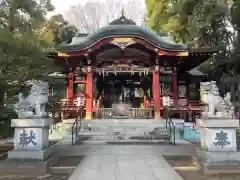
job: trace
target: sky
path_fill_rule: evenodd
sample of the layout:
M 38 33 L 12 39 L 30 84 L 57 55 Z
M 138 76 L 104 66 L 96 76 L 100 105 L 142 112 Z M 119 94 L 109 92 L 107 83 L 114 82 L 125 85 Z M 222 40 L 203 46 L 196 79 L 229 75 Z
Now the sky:
M 81 18 L 77 18 L 79 17 L 79 12 L 75 12 L 73 16 L 73 14 L 68 14 L 67 17 L 65 16 L 67 11 L 69 11 L 70 7 L 78 4 L 85 5 L 85 3 L 90 2 L 88 1 L 93 1 L 98 3 L 106 1 L 110 1 L 111 3 L 111 0 L 51 0 L 52 3 L 55 7 L 55 11 L 51 12 L 47 14 L 47 18 L 49 18 L 54 15 L 58 14 L 62 14 L 67 21 L 71 24 L 74 25 L 80 29 L 79 24 L 83 23 L 82 22 Z M 137 0 L 130 4 L 133 5 L 129 8 L 125 10 L 127 11 L 126 13 L 127 17 L 135 21 L 137 24 L 142 23 L 143 18 L 145 13 L 145 0 Z M 134 4 L 138 2 L 138 6 L 137 10 L 134 10 L 132 11 L 131 7 L 136 5 Z M 120 0 L 120 1 L 122 5 L 125 4 L 131 0 Z M 112 12 L 116 14 L 121 13 L 121 9 L 120 8 L 118 13 L 116 9 L 114 10 L 117 12 Z M 105 18 L 104 22 L 105 24 L 105 20 L 106 20 Z M 118 7 L 113 7 L 116 8 Z M 104 18 L 103 16 L 102 19 Z M 91 22 L 91 17 L 90 20 Z
M 87 2 L 87 0 L 52 0 L 52 4 L 54 5 L 56 9 L 55 8 L 55 13 L 62 13 L 66 11 L 69 7 L 75 4 L 79 4 L 79 3 L 83 4 Z M 97 0 L 100 1 L 104 1 L 102 0 Z
M 68 1 L 62 0 L 52 0 L 52 3 L 55 7 L 55 11 L 48 14 L 48 16 L 52 16 L 52 15 L 60 13 L 62 14 L 66 11 L 67 11 L 69 7 L 75 4 L 81 3 L 85 4 L 83 3 L 86 3 L 87 0 L 66 0 Z M 100 1 L 102 0 L 98 0 Z
M 48 16 L 49 16 L 60 13 L 63 14 L 64 14 L 64 12 L 68 10 L 72 5 L 77 4 L 84 4 L 89 0 L 52 0 L 52 3 L 55 7 L 55 11 L 50 13 Z M 93 0 L 96 1 L 106 1 L 104 0 Z M 128 0 L 122 0 L 122 2 L 126 1 Z

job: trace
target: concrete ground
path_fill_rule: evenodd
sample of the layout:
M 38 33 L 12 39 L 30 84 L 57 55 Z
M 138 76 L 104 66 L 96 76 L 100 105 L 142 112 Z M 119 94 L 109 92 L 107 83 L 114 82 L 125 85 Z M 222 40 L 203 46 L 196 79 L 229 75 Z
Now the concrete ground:
M 75 146 L 71 147 L 71 151 L 72 155 L 79 154 L 86 156 L 78 166 L 68 180 L 97 180 L 101 179 L 108 180 L 124 180 L 122 179 L 134 180 L 183 180 L 179 174 L 173 169 L 163 157 L 163 155 L 190 155 L 190 156 L 195 154 L 195 146 L 190 144 L 184 144 L 180 145 L 89 145 Z M 62 153 L 66 155 L 68 150 L 64 144 L 65 150 L 61 148 L 61 152 L 57 152 L 60 154 Z
M 196 145 L 190 144 L 192 143 L 187 143 L 184 141 L 179 143 L 175 145 L 170 144 L 160 145 L 110 145 L 96 144 L 76 145 L 72 146 L 70 141 L 65 141 L 67 142 L 62 141 L 62 142 L 55 145 L 55 153 L 60 156 L 75 156 L 102 155 L 113 155 L 117 154 L 122 155 L 137 155 L 135 154 L 144 155 L 154 155 L 161 156 L 159 155 L 170 156 L 196 156 Z
M 93 155 L 87 156 L 70 177 L 69 180 L 97 180 L 101 179 L 108 180 L 122 180 L 124 179 L 131 180 L 183 180 L 180 176 L 166 161 L 162 156 L 140 155 L 120 155 L 116 154 L 114 155 Z

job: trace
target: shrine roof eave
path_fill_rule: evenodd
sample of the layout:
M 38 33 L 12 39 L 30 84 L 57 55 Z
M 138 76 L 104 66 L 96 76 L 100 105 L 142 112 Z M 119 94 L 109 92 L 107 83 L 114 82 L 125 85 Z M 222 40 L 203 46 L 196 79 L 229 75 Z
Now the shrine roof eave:
M 220 45 L 218 46 L 209 47 L 193 48 L 188 48 L 188 49 L 189 54 L 204 54 L 209 53 L 211 54 L 220 53 L 220 52 L 225 50 L 226 48 L 226 46 L 224 45 Z
M 199 67 L 196 67 L 187 72 L 192 76 L 202 77 L 206 77 L 208 75 L 204 73 L 199 70 Z
M 178 67 L 182 71 L 189 71 L 194 68 L 198 66 L 203 63 L 209 59 L 215 54 L 219 53 L 220 52 L 224 49 L 224 46 L 215 46 L 217 47 L 198 48 L 194 48 L 188 49 L 189 54 L 188 56 L 180 57 L 175 57 L 171 58 L 171 55 L 167 54 L 162 55 L 167 58 L 167 56 L 169 61 L 170 61 Z M 54 59 L 55 63 L 61 66 L 66 70 L 69 69 L 69 65 L 68 63 L 74 62 L 74 64 L 76 63 L 80 63 L 78 62 L 83 60 L 81 59 L 74 59 L 70 61 L 66 60 L 69 58 L 67 57 L 59 57 L 57 51 L 53 50 L 55 49 L 50 49 L 52 50 L 49 50 L 49 57 L 52 59 Z
M 206 55 L 195 56 L 191 56 L 191 55 L 187 57 L 183 57 L 182 61 L 177 66 L 180 71 L 184 72 L 188 72 L 193 69 L 196 68 L 196 67 L 210 59 L 213 56 L 209 54 L 204 54 Z
M 189 71 L 195 68 L 201 64 L 205 62 L 214 56 L 214 55 L 219 53 L 225 49 L 225 46 L 221 45 L 219 46 L 212 47 L 200 48 L 189 48 L 188 53 L 189 51 L 189 56 L 183 57 L 179 57 L 180 59 L 177 65 L 178 68 L 182 71 Z
M 187 47 L 184 45 L 175 43 L 175 42 L 167 37 L 168 36 L 159 35 L 151 30 L 145 27 L 133 25 L 108 25 L 108 26 L 101 28 L 100 28 L 95 32 L 85 37 L 82 37 L 69 44 L 59 45 L 61 46 L 56 47 L 56 51 L 61 52 L 67 52 L 82 51 L 90 48 L 99 42 L 106 39 L 120 37 L 137 38 L 144 39 L 144 40 L 149 42 L 157 48 L 170 51 L 183 51 L 183 52 L 187 51 Z

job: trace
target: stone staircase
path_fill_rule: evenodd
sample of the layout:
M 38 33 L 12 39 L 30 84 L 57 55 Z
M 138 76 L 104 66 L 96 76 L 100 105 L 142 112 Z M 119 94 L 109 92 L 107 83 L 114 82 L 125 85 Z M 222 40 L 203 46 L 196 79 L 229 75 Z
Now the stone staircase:
M 171 136 L 167 129 L 165 125 L 165 121 L 146 119 L 147 120 L 127 119 L 110 119 L 106 120 L 101 120 L 83 121 L 76 144 L 84 144 L 105 143 L 109 144 L 128 143 L 138 144 L 139 143 L 170 143 Z

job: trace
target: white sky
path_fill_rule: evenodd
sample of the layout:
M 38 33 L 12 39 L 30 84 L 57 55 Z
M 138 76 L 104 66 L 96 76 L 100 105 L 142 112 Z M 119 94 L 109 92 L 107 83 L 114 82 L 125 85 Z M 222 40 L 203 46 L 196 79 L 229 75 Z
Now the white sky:
M 63 13 L 67 10 L 68 10 L 69 7 L 75 4 L 79 4 L 79 3 L 83 4 L 87 2 L 87 0 L 52 0 L 52 4 L 54 5 L 56 9 L 55 8 L 55 13 Z M 101 1 L 103 0 L 99 0 L 97 1 Z
M 81 4 L 85 4 L 88 0 L 52 0 L 52 3 L 55 7 L 55 11 L 50 13 L 48 16 L 53 16 L 51 15 L 57 14 L 59 13 L 64 14 L 65 10 L 66 11 L 73 5 L 81 3 Z M 92 0 L 95 1 L 106 1 L 104 0 Z M 122 0 L 122 2 L 128 1 L 126 0 Z
M 55 7 L 55 11 L 48 14 L 50 15 L 48 15 L 49 17 L 55 14 L 62 13 L 60 14 L 64 14 L 64 12 L 68 10 L 69 7 L 75 4 L 82 3 L 84 3 L 88 0 L 66 0 L 68 1 L 64 0 L 52 0 L 52 3 Z

